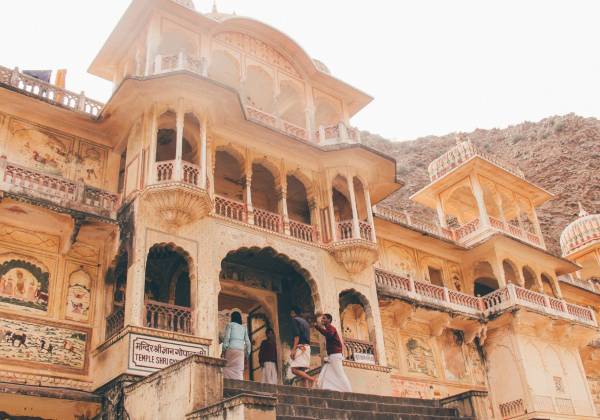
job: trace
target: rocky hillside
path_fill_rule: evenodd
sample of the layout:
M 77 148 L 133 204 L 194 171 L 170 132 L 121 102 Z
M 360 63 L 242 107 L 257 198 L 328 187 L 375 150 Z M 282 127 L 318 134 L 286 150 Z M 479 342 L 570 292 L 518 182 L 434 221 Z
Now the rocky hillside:
M 427 167 L 431 161 L 453 146 L 458 134 L 464 134 L 479 148 L 520 167 L 528 179 L 555 194 L 555 198 L 540 208 L 538 212 L 547 245 L 553 253 L 560 254 L 559 239 L 562 230 L 578 213 L 577 201 L 581 201 L 589 212 L 600 212 L 600 120 L 593 118 L 584 118 L 570 114 L 565 116 L 550 117 L 535 123 L 527 122 L 501 129 L 482 130 L 478 129 L 470 133 L 453 133 L 443 136 L 429 136 L 410 141 L 392 142 L 381 137 L 367 132 L 362 133 L 363 142 L 396 158 L 398 177 L 406 183 L 405 187 L 386 200 L 385 204 L 401 209 L 433 217 L 433 213 L 409 201 L 408 197 L 429 182 Z

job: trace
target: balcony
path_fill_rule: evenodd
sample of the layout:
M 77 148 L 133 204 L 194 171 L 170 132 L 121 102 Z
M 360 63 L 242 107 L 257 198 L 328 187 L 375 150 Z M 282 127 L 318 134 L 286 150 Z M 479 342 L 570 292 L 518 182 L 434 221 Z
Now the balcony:
M 106 325 L 105 338 L 107 339 L 111 337 L 120 331 L 124 328 L 124 308 L 116 308 L 110 315 L 106 317 Z
M 0 84 L 21 92 L 25 94 L 55 105 L 96 118 L 98 117 L 104 105 L 103 103 L 87 98 L 83 92 L 78 94 L 74 92 L 64 89 L 30 76 L 25 75 L 16 68 L 13 70 L 0 66 Z
M 176 228 L 200 219 L 209 213 L 212 205 L 208 192 L 202 184 L 201 170 L 199 166 L 185 161 L 171 160 L 155 162 L 153 169 L 153 181 L 150 186 L 145 189 L 143 195 L 161 216 L 167 225 Z
M 522 307 L 553 317 L 575 322 L 596 328 L 597 324 L 593 310 L 511 284 L 482 297 L 476 297 L 428 283 L 421 282 L 376 268 L 375 274 L 377 289 L 379 293 L 406 299 L 411 301 L 429 305 L 448 312 L 455 312 L 485 318 L 499 314 L 511 308 Z
M 145 327 L 178 333 L 192 335 L 192 312 L 191 308 L 149 300 L 145 301 L 146 312 Z
M 0 177 L 1 189 L 6 193 L 26 198 L 34 203 L 42 201 L 58 206 L 66 210 L 72 210 L 106 218 L 115 219 L 119 201 L 119 195 L 61 177 L 44 173 L 9 162 L 4 159 L 0 159 Z
M 484 226 L 481 222 L 480 218 L 476 218 L 456 228 L 446 228 L 442 227 L 437 224 L 420 219 L 410 215 L 406 212 L 402 212 L 388 208 L 384 208 L 375 206 L 374 210 L 374 214 L 393 223 L 402 224 L 455 242 L 462 245 L 469 245 L 476 242 L 482 238 L 493 234 L 499 232 L 520 240 L 536 247 L 544 249 L 544 245 L 540 237 L 534 233 L 522 229 L 511 224 L 489 216 L 489 226 Z
M 338 221 L 336 227 L 336 237 L 329 245 L 329 250 L 338 263 L 342 264 L 349 273 L 354 274 L 358 273 L 374 263 L 377 259 L 377 246 L 374 240 L 372 226 L 367 222 L 359 220 L 356 228 L 352 220 Z

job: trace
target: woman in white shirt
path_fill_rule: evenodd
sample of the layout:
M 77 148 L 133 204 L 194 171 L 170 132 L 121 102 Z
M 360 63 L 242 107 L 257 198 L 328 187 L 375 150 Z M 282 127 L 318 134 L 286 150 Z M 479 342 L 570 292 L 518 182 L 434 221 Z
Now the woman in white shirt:
M 242 325 L 242 318 L 240 312 L 231 312 L 231 320 L 226 326 L 224 339 L 222 345 L 224 356 L 227 362 L 223 372 L 226 379 L 232 379 L 243 380 L 245 358 L 250 355 L 251 349 L 251 345 L 246 326 Z

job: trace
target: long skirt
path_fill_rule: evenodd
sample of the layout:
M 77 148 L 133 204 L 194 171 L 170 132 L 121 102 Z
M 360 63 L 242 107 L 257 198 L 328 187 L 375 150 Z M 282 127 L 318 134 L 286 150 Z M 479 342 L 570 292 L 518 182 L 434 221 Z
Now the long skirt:
M 339 353 L 329 355 L 321 370 L 317 383 L 317 388 L 343 392 L 352 392 L 351 385 L 345 373 L 343 365 L 343 354 Z
M 225 367 L 223 371 L 224 378 L 228 379 L 232 379 L 243 380 L 244 366 L 245 356 L 243 350 L 235 349 L 226 349 L 225 358 L 227 362 Z
M 273 362 L 264 362 L 261 373 L 261 383 L 278 385 L 277 364 Z

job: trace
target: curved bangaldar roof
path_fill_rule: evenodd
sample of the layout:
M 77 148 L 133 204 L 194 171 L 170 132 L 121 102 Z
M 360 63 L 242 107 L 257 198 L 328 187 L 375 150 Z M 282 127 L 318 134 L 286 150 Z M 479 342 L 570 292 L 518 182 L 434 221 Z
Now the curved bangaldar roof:
M 202 14 L 185 5 L 190 0 L 133 0 L 89 68 L 89 72 L 112 82 L 115 70 L 126 56 L 135 49 L 134 43 L 142 37 L 146 37 L 151 18 L 158 13 L 184 20 L 186 24 L 197 28 L 201 32 L 211 37 L 224 32 L 241 32 L 257 38 L 281 52 L 293 65 L 301 76 L 323 91 L 343 98 L 350 117 L 370 102 L 373 98 L 360 90 L 332 76 L 328 68 L 320 61 L 312 59 L 296 41 L 276 28 L 252 18 L 217 12 L 214 8 L 212 13 Z
M 578 251 L 588 247 L 596 243 L 600 244 L 600 214 L 589 214 L 579 202 L 579 217 L 568 225 L 561 234 L 560 239 L 560 243 L 563 256 L 568 256 Z

